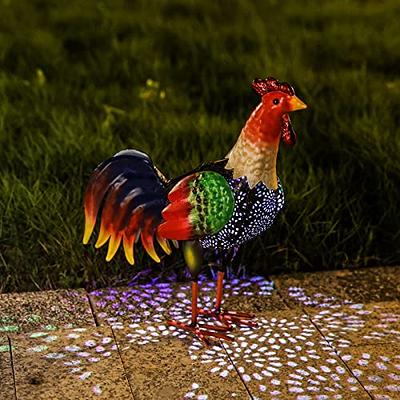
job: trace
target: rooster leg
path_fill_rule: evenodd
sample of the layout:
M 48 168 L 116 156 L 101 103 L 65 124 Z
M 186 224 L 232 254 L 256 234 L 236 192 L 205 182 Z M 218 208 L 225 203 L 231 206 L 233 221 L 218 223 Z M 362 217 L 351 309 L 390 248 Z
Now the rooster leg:
M 198 295 L 198 285 L 197 281 L 192 281 L 192 315 L 190 324 L 186 324 L 182 322 L 178 321 L 172 320 L 167 321 L 168 325 L 177 327 L 178 328 L 190 332 L 203 342 L 206 346 L 210 346 L 210 342 L 208 337 L 212 337 L 229 341 L 233 341 L 233 339 L 224 333 L 228 330 L 225 326 L 211 325 L 204 325 L 206 324 L 199 325 L 197 321 L 198 313 L 197 303 Z
M 256 322 L 252 321 L 255 317 L 255 315 L 250 313 L 242 312 L 229 311 L 221 310 L 222 299 L 223 295 L 223 283 L 225 272 L 220 270 L 218 271 L 216 292 L 216 299 L 215 306 L 214 310 L 207 310 L 199 309 L 197 310 L 199 314 L 216 319 L 229 329 L 232 329 L 231 323 L 253 327 L 257 326 Z
M 201 248 L 199 242 L 185 242 L 183 249 L 185 259 L 192 277 L 192 296 L 191 309 L 192 315 L 190 324 L 186 324 L 182 322 L 173 320 L 167 321 L 168 325 L 177 327 L 178 328 L 190 332 L 203 342 L 206 346 L 210 346 L 209 337 L 230 341 L 234 341 L 232 337 L 228 336 L 225 332 L 231 329 L 226 324 L 220 325 L 216 325 L 198 324 L 198 316 L 199 312 L 198 305 L 198 295 L 199 289 L 197 279 L 202 263 Z

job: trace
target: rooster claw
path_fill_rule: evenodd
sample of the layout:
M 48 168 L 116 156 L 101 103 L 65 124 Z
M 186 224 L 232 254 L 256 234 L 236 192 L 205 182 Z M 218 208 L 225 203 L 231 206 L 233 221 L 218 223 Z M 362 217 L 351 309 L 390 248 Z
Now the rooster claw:
M 258 326 L 256 322 L 251 320 L 255 319 L 255 315 L 251 313 L 230 311 L 221 311 L 220 309 L 216 309 L 212 311 L 210 310 L 198 309 L 199 314 L 216 319 L 230 330 L 232 329 L 232 323 L 240 325 L 243 325 L 251 327 L 256 327 Z
M 168 320 L 167 324 L 189 332 L 195 336 L 204 344 L 208 347 L 212 344 L 208 338 L 208 337 L 212 337 L 218 339 L 226 340 L 232 342 L 234 339 L 223 332 L 225 332 L 231 329 L 225 326 L 201 325 L 194 325 L 190 324 L 190 325 L 177 321 L 173 320 Z

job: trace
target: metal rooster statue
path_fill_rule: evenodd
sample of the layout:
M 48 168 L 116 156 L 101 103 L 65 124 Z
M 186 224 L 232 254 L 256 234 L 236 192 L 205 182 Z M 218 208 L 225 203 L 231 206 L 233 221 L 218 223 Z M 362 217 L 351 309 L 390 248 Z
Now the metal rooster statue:
M 154 248 L 154 236 L 165 253 L 170 254 L 171 249 L 167 240 L 182 241 L 183 254 L 192 278 L 192 313 L 190 325 L 177 321 L 168 321 L 169 324 L 192 333 L 206 345 L 210 344 L 209 337 L 233 340 L 227 333 L 232 330 L 232 323 L 256 326 L 253 314 L 221 310 L 224 274 L 229 255 L 243 243 L 259 235 L 271 226 L 284 203 L 284 193 L 276 171 L 276 163 L 280 140 L 291 146 L 297 141 L 288 114 L 307 107 L 295 94 L 294 90 L 289 84 L 270 77 L 266 79 L 255 79 L 252 84 L 253 89 L 261 96 L 261 101 L 249 118 L 242 130 L 236 143 L 224 159 L 205 164 L 175 179 L 167 180 L 153 164 L 149 156 L 137 150 L 123 150 L 99 165 L 92 174 L 84 196 L 85 228 L 83 243 L 87 244 L 95 226 L 98 213 L 101 211 L 100 231 L 95 246 L 99 248 L 109 241 L 106 260 L 111 261 L 122 241 L 126 257 L 130 264 L 134 264 L 134 244 L 140 239 L 145 250 L 157 262 L 161 261 Z M 214 311 L 198 309 L 198 277 L 202 264 L 202 251 L 205 247 L 225 253 L 225 262 L 219 267 Z M 215 319 L 220 322 L 214 325 L 198 324 L 199 314 Z

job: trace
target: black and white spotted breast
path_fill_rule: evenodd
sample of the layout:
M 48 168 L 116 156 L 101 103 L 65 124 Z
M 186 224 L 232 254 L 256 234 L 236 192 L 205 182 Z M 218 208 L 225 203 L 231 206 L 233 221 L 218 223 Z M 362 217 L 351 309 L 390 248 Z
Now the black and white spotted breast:
M 233 215 L 223 229 L 213 235 L 209 235 L 200 240 L 201 245 L 206 248 L 230 249 L 258 236 L 272 225 L 279 211 L 283 208 L 284 202 L 284 193 L 280 182 L 278 179 L 278 189 L 275 190 L 267 188 L 264 183 L 260 182 L 250 190 L 246 177 L 240 177 L 235 179 L 227 179 L 230 187 L 234 193 L 235 203 Z

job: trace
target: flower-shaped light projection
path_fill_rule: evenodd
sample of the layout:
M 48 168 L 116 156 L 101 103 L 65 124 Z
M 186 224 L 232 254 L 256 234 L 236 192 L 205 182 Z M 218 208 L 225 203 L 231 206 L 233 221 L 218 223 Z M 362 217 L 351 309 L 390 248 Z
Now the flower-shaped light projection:
M 358 390 L 343 366 L 330 347 L 321 339 L 306 315 L 281 318 L 259 318 L 260 327 L 256 330 L 246 327 L 237 329 L 237 342 L 222 347 L 216 345 L 209 349 L 204 349 L 201 343 L 196 340 L 188 347 L 188 353 L 193 361 L 208 365 L 210 373 L 222 379 L 238 371 L 247 385 L 252 384 L 252 389 L 274 396 L 280 395 L 284 389 L 292 394 L 327 395 L 342 390 L 347 387 L 351 390 Z M 102 358 L 110 356 L 117 348 L 112 338 L 98 332 L 93 334 L 93 338 L 80 341 L 81 334 L 86 330 L 82 328 L 63 332 L 63 339 L 72 339 L 72 343 L 56 352 L 48 352 L 50 345 L 61 338 L 45 332 L 32 335 L 33 338 L 39 339 L 39 344 L 27 351 L 42 353 L 45 358 L 58 361 L 80 380 L 93 380 L 92 393 L 101 394 L 101 385 L 97 381 L 87 364 L 101 362 Z M 128 345 L 120 350 L 129 351 L 129 343 L 143 345 L 158 342 L 167 336 L 171 337 L 187 338 L 187 334 L 161 324 L 147 323 L 141 324 L 133 323 L 128 326 L 116 325 L 126 336 L 125 341 Z M 188 391 L 185 397 L 205 398 L 196 381 Z M 322 360 L 321 353 L 325 355 Z
M 171 317 L 182 320 L 189 317 L 190 298 L 190 284 L 159 283 L 126 289 L 108 289 L 96 291 L 91 294 L 97 309 L 97 318 L 111 327 L 114 333 L 108 328 L 83 328 L 55 331 L 38 332 L 28 335 L 32 345 L 26 351 L 30 354 L 41 355 L 42 359 L 64 368 L 80 382 L 90 385 L 92 395 L 104 397 L 103 377 L 97 373 L 107 359 L 118 354 L 122 357 L 140 346 L 149 346 L 178 338 L 187 345 L 187 354 L 195 369 L 200 365 L 222 382 L 238 375 L 255 398 L 264 399 L 346 399 L 350 392 L 357 398 L 363 399 L 365 394 L 359 380 L 365 376 L 371 388 L 381 382 L 380 375 L 362 372 L 361 367 L 369 362 L 365 355 L 357 356 L 349 347 L 355 340 L 352 335 L 367 343 L 379 343 L 378 339 L 392 342 L 399 339 L 398 325 L 399 317 L 394 303 L 392 308 L 378 305 L 349 304 L 340 306 L 338 299 L 321 295 L 306 296 L 302 288 L 289 288 L 288 295 L 302 303 L 312 301 L 313 307 L 307 308 L 307 313 L 299 308 L 269 312 L 264 310 L 259 316 L 257 328 L 235 326 L 233 343 L 216 341 L 214 346 L 208 349 L 189 334 L 166 324 L 166 319 Z M 251 281 L 239 280 L 227 282 L 225 299 L 235 296 L 264 296 L 267 300 L 274 292 L 274 285 L 263 278 L 255 277 Z M 384 371 L 386 358 L 391 360 L 387 386 L 392 394 L 380 398 L 395 398 L 399 384 L 396 380 L 399 376 L 395 370 L 400 368 L 400 358 L 382 347 L 382 359 L 376 360 L 374 365 Z M 199 378 L 188 384 L 184 398 L 207 399 L 207 389 Z M 202 281 L 202 307 L 212 308 L 215 291 L 213 283 Z M 232 390 L 232 398 L 244 395 Z M 363 353 L 373 356 L 373 351 Z M 350 365 L 355 360 L 358 366 Z
M 352 301 L 348 300 L 343 300 L 333 295 L 325 295 L 327 294 L 317 292 L 317 293 L 308 294 L 306 289 L 296 286 L 292 286 L 288 288 L 288 296 L 297 302 L 306 307 L 331 308 L 337 308 L 345 304 L 352 304 Z
M 324 335 L 328 342 L 338 349 L 344 348 L 356 344 L 381 343 L 398 342 L 400 339 L 400 308 L 394 302 L 382 302 L 384 303 L 366 305 L 362 304 L 356 304 L 345 306 L 339 309 L 332 310 L 332 309 L 320 311 L 317 313 L 311 313 L 311 319 Z
M 97 311 L 97 317 L 113 327 L 123 320 L 137 323 L 145 320 L 155 322 L 164 322 L 166 317 L 176 319 L 185 319 L 190 317 L 191 296 L 190 291 L 190 283 L 177 284 L 167 283 L 154 283 L 121 290 L 112 288 L 93 291 L 91 295 L 94 300 Z M 249 296 L 270 296 L 274 290 L 272 282 L 259 276 L 248 279 L 234 279 L 226 282 L 224 298 L 240 295 Z M 212 309 L 215 295 L 215 283 L 207 281 L 203 277 L 200 281 L 202 295 L 199 299 L 199 307 Z
M 259 328 L 256 330 L 246 327 L 241 328 L 236 342 L 224 346 L 233 364 L 215 363 L 221 355 L 220 350 L 216 347 L 208 351 L 208 356 L 201 355 L 201 362 L 210 362 L 210 372 L 225 377 L 234 370 L 233 365 L 241 375 L 246 385 L 250 387 L 252 393 L 259 392 L 262 399 L 271 396 L 278 398 L 288 398 L 288 396 L 303 398 L 316 395 L 327 396 L 334 394 L 342 398 L 338 393 L 343 393 L 347 390 L 360 390 L 359 386 L 353 384 L 346 369 L 329 345 L 320 336 L 306 315 L 295 315 L 285 312 L 281 316 L 268 318 L 263 317 L 259 318 Z

